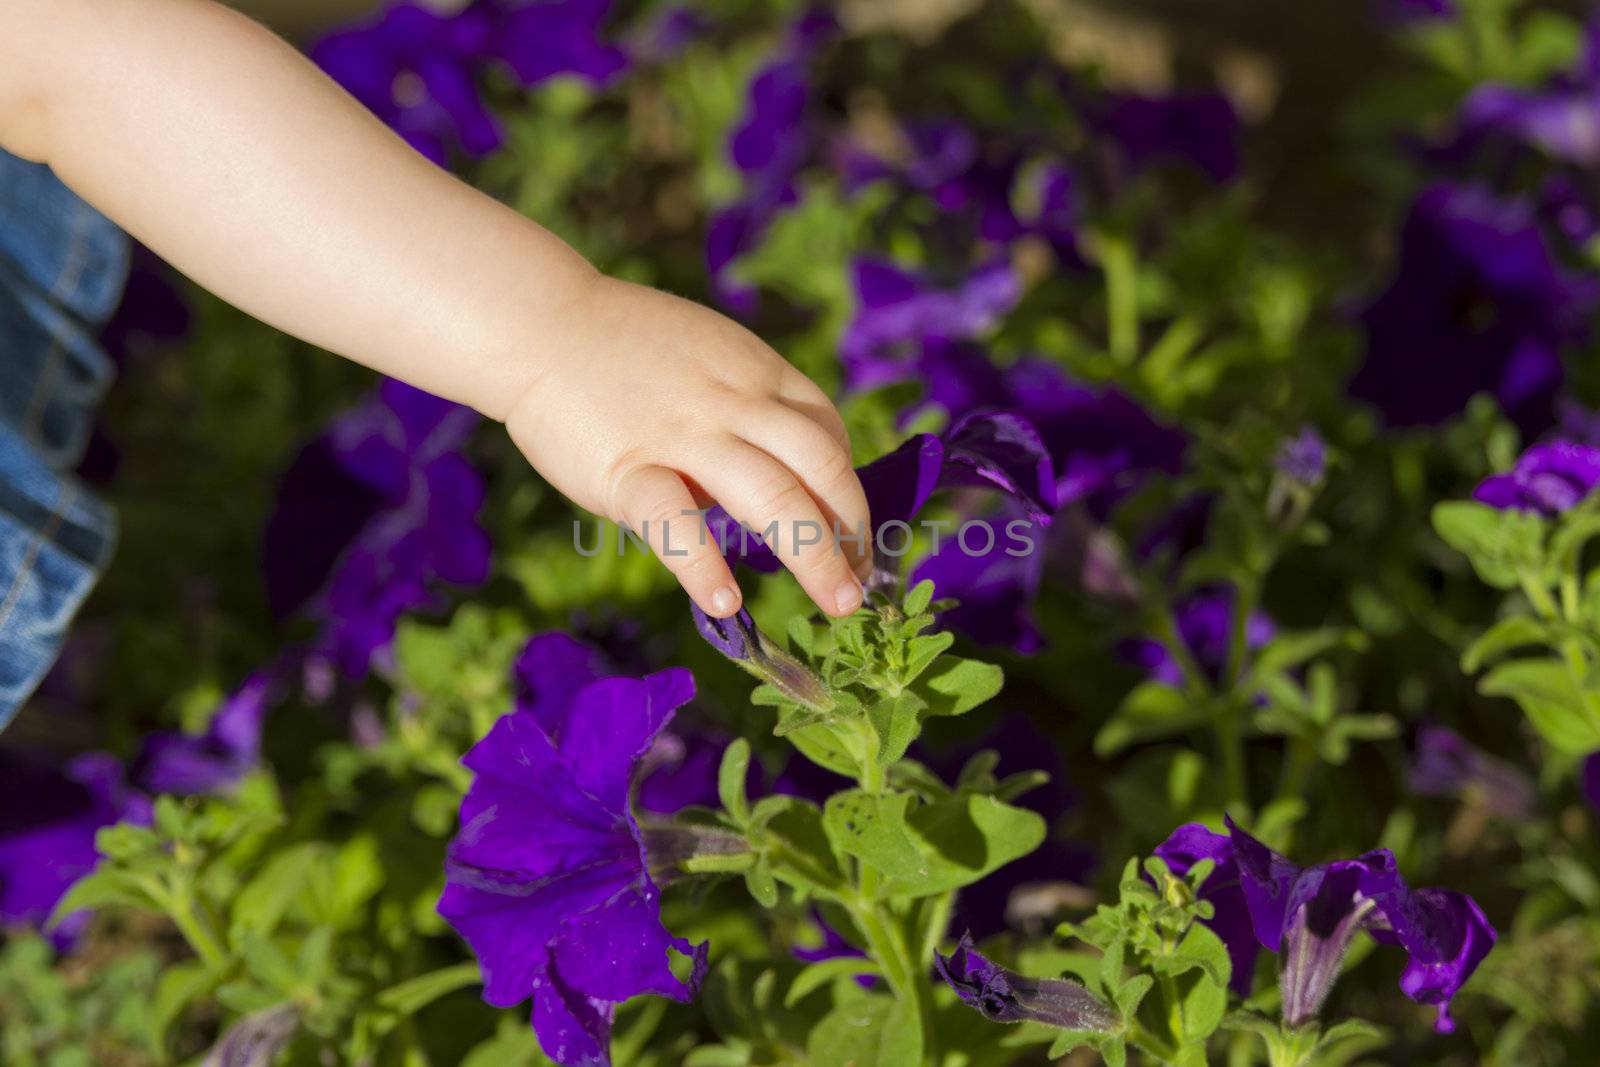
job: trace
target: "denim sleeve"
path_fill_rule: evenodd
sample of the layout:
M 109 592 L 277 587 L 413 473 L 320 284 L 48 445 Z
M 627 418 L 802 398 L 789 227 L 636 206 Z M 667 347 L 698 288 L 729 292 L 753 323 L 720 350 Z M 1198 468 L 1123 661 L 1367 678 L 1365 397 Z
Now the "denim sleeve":
M 70 192 L 47 168 L 0 153 L 0 729 L 10 721 L 53 663 L 67 627 L 105 565 L 115 540 L 115 516 L 68 472 L 82 456 L 99 403 L 115 372 L 95 334 L 117 303 L 126 277 L 129 242 L 112 223 Z

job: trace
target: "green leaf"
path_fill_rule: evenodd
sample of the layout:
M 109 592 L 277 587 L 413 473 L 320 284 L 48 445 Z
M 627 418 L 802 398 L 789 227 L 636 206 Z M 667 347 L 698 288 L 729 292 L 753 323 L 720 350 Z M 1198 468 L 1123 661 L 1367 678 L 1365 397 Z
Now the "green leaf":
M 720 764 L 718 778 L 718 796 L 723 807 L 736 823 L 743 825 L 749 821 L 750 813 L 746 792 L 746 787 L 750 757 L 750 746 L 744 738 L 736 738 L 725 750 Z
M 830 796 L 824 807 L 823 826 L 835 849 L 845 854 L 857 857 L 891 877 L 913 880 L 927 872 L 926 854 L 918 848 L 909 830 L 907 809 L 914 799 L 912 794 L 898 791 L 875 794 L 861 789 L 851 789 Z
M 1004 681 L 1003 671 L 997 666 L 957 657 L 944 657 L 932 669 L 917 680 L 913 688 L 929 704 L 929 715 L 954 716 L 963 714 L 982 704 L 999 693 Z
M 876 794 L 851 789 L 831 797 L 824 812 L 824 825 L 836 848 L 869 864 L 888 878 L 882 892 L 889 896 L 927 896 L 965 886 L 1037 848 L 1045 836 L 1045 823 L 1036 813 L 981 795 L 957 795 L 935 803 L 917 804 L 912 794 L 895 792 Z
M 1112 991 L 1112 999 L 1119 1013 L 1126 1019 L 1133 1018 L 1142 1002 L 1154 984 L 1154 978 L 1147 974 L 1138 974 L 1129 978 Z
M 364 833 L 353 837 L 338 850 L 331 863 L 331 883 L 326 918 L 336 926 L 342 929 L 358 924 L 361 909 L 383 888 L 385 876 L 377 840 L 373 835 Z
M 1564 662 L 1554 658 L 1513 660 L 1495 667 L 1480 681 L 1479 688 L 1485 695 L 1509 697 L 1521 707 L 1534 727 L 1548 743 L 1561 752 L 1572 755 L 1583 755 L 1600 748 L 1600 716 L 1589 695 L 1582 691 Z
M 1477 502 L 1451 501 L 1436 505 L 1432 514 L 1435 529 L 1443 540 L 1469 559 L 1482 581 L 1496 588 L 1509 589 L 1517 586 L 1519 571 L 1541 569 L 1543 560 L 1543 541 L 1546 525 L 1540 516 L 1518 510 L 1499 510 Z
M 1254 677 L 1291 669 L 1349 642 L 1362 641 L 1360 633 L 1336 627 L 1327 627 L 1312 630 L 1284 632 L 1277 635 L 1256 654 L 1252 670 Z
M 1127 695 L 1112 717 L 1097 733 L 1094 740 L 1094 752 L 1101 757 L 1110 756 L 1137 742 L 1167 737 L 1185 731 L 1206 721 L 1211 710 L 1203 705 L 1196 705 L 1183 691 L 1152 679 L 1137 684 Z
M 792 981 L 784 997 L 784 1006 L 792 1008 L 812 992 L 840 978 L 852 978 L 862 975 L 880 975 L 881 970 L 875 962 L 865 957 L 837 957 L 808 964 Z
M 302 988 L 302 976 L 290 959 L 272 942 L 260 936 L 246 936 L 240 946 L 240 956 L 245 965 L 246 972 L 261 985 L 281 995 L 292 996 Z
M 931 664 L 954 643 L 954 633 L 943 631 L 938 633 L 922 635 L 910 639 L 906 644 L 906 662 L 900 673 L 902 684 L 910 684 L 923 674 Z
M 935 590 L 934 582 L 930 579 L 925 579 L 909 590 L 903 599 L 902 608 L 904 614 L 909 617 L 920 615 L 926 612 L 932 601 Z
M 878 739 L 877 764 L 886 767 L 899 761 L 919 734 L 921 717 L 928 705 L 912 691 L 906 691 L 894 696 L 887 696 L 870 704 L 867 709 L 867 717 Z
M 920 1067 L 922 1060 L 922 1028 L 914 1003 L 880 996 L 862 998 L 842 1005 L 821 1020 L 807 1043 L 809 1063 L 834 1067 Z
M 461 989 L 480 983 L 481 973 L 477 964 L 472 962 L 454 965 L 410 979 L 384 989 L 376 995 L 375 1000 L 381 1007 L 409 1017 L 440 998 Z
M 329 847 L 319 842 L 309 842 L 288 847 L 276 855 L 235 896 L 230 916 L 229 939 L 236 942 L 251 934 L 264 937 L 271 934 L 292 902 L 306 891 L 313 867 L 324 859 Z
M 166 967 L 157 982 L 150 1004 L 149 1034 L 153 1049 L 159 1057 L 164 1054 L 166 1032 L 187 1006 L 208 993 L 216 983 L 217 977 L 198 961 L 188 960 L 174 963 Z
M 1552 641 L 1552 630 L 1548 625 L 1532 617 L 1519 615 L 1501 619 L 1471 643 L 1462 654 L 1460 662 L 1462 671 L 1475 674 L 1481 667 L 1519 647 L 1536 644 L 1546 644 Z
M 159 901 L 153 896 L 154 882 L 142 874 L 110 868 L 105 868 L 93 872 L 77 881 L 57 903 L 47 924 L 46 930 L 68 915 L 81 910 L 115 907 L 128 907 L 149 911 L 162 911 Z
M 1055 1038 L 1048 1051 L 1047 1056 L 1052 1062 L 1081 1047 L 1099 1047 L 1107 1035 L 1095 1031 L 1064 1030 L 1056 1032 Z
M 770 864 L 763 858 L 744 871 L 746 886 L 753 899 L 763 907 L 769 909 L 775 907 L 779 898 L 778 890 Z
M 1550 558 L 1563 566 L 1575 564 L 1587 542 L 1600 535 L 1600 512 L 1593 504 L 1586 502 L 1582 508 L 1567 513 L 1562 516 L 1550 543 Z

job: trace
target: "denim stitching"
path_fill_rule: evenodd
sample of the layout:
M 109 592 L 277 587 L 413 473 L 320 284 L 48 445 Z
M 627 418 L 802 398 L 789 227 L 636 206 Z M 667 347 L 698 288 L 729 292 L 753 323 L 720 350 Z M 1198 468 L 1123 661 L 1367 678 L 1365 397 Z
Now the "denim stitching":
M 64 486 L 57 504 L 45 526 L 35 535 L 28 547 L 7 591 L 4 600 L 0 602 L 0 634 L 4 633 L 5 628 L 20 596 L 24 576 L 32 569 L 45 543 L 53 539 L 64 520 L 65 513 L 73 502 L 74 492 L 72 486 Z
M 80 202 L 72 211 L 70 228 L 66 244 L 68 252 L 55 284 L 49 290 L 50 297 L 58 303 L 65 303 L 78 286 L 88 259 L 88 242 L 86 238 L 86 224 L 93 219 L 87 206 Z M 22 424 L 22 433 L 31 440 L 41 441 L 44 418 L 65 350 L 60 330 L 52 326 L 50 346 L 35 382 L 35 388 Z

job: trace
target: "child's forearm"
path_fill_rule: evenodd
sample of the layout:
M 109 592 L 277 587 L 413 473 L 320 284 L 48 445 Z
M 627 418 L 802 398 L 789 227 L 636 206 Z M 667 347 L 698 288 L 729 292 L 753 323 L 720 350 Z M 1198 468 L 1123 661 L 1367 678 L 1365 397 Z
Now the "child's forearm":
M 561 309 L 581 299 L 596 275 L 577 253 L 538 226 L 430 165 L 284 42 L 242 16 L 201 0 L 0 0 L 0 146 L 49 163 L 64 181 L 196 281 L 255 316 L 306 340 L 503 420 L 547 361 Z

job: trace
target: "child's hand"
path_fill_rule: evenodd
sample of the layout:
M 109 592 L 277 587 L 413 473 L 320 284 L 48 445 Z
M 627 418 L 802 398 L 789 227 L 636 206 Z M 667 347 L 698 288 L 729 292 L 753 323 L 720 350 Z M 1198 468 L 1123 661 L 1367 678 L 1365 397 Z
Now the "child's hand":
M 835 528 L 850 534 L 868 528 L 866 497 L 852 467 L 848 440 L 842 421 L 825 394 L 749 331 L 703 306 L 651 289 L 598 276 L 575 301 L 544 326 L 538 347 L 547 355 L 532 384 L 508 411 L 506 427 L 533 467 L 578 505 L 648 535 L 651 546 L 702 610 L 719 617 L 735 613 L 742 601 L 732 574 L 695 510 L 713 500 L 755 532 L 777 523 L 776 553 L 819 606 L 830 615 L 848 615 L 863 601 L 859 575 L 870 570 L 869 540 L 835 542 Z
M 7 52 L 0 66 L 0 146 L 47 163 L 75 190 L 209 290 L 290 333 L 506 422 L 530 462 L 577 504 L 641 531 L 704 611 L 726 617 L 741 605 L 733 577 L 698 519 L 682 513 L 713 499 L 757 532 L 779 523 L 777 553 L 825 612 L 842 615 L 858 606 L 869 553 L 856 545 L 836 552 L 832 523 L 854 532 L 869 518 L 840 419 L 824 395 L 749 332 L 705 308 L 647 289 L 604 279 L 555 236 L 428 163 L 277 37 L 227 9 L 201 0 L 0 0 Z

